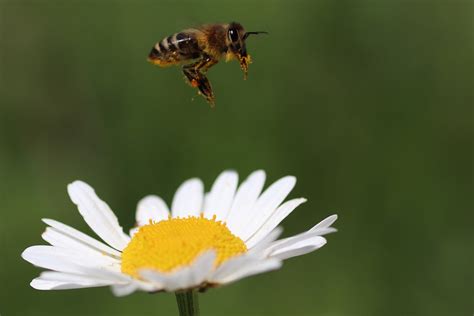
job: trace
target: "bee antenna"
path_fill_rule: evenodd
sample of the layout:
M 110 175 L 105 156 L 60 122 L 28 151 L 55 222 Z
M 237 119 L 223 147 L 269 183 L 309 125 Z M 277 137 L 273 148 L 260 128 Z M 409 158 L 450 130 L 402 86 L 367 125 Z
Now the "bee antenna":
M 252 35 L 265 34 L 269 34 L 268 32 L 264 31 L 253 31 L 249 32 L 246 32 L 244 36 L 244 41 L 248 36 L 254 34 Z

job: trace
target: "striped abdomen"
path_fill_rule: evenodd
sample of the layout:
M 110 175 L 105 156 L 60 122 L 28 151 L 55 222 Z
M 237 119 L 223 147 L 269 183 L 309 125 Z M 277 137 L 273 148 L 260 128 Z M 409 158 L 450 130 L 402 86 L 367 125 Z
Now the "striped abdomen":
M 196 36 L 193 32 L 189 32 L 183 31 L 168 37 L 157 43 L 152 49 L 148 57 L 149 61 L 157 65 L 163 66 L 175 64 L 188 60 L 194 59 L 199 57 L 201 53 Z

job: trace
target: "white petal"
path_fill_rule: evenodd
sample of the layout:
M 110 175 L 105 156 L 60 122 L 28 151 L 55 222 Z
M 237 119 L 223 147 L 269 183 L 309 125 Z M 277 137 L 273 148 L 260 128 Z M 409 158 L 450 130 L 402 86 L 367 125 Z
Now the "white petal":
M 154 285 L 163 289 L 165 285 L 165 284 L 169 283 L 170 275 L 173 273 L 162 273 L 155 270 L 149 269 L 141 269 L 139 272 L 141 278 L 147 282 L 149 282 Z
M 309 232 L 314 233 L 318 233 L 319 235 L 323 235 L 337 231 L 337 229 L 330 227 L 337 219 L 339 217 L 335 214 L 326 218 L 309 230 Z
M 169 273 L 162 273 L 152 270 L 145 269 L 140 271 L 140 274 L 144 279 L 161 287 L 165 290 L 170 292 L 183 289 L 186 289 L 197 286 L 204 282 L 212 270 L 216 256 L 215 251 L 207 251 L 196 259 L 191 265 Z
M 97 252 L 109 255 L 113 257 L 120 258 L 122 253 L 89 236 L 69 226 L 51 219 L 43 219 L 43 222 L 52 227 L 49 231 L 54 231 L 54 233 L 48 233 L 48 228 L 44 234 L 43 233 L 43 238 L 48 242 L 54 246 L 58 246 L 62 242 L 64 247 L 67 248 L 73 247 L 70 243 L 76 243 L 77 247 L 83 248 L 89 248 L 94 250 Z M 56 243 L 52 240 L 52 239 L 56 239 Z M 70 242 L 65 242 L 67 238 Z M 53 234 L 53 236 L 49 236 L 49 234 Z M 59 234 L 62 235 L 60 238 Z M 83 245 L 83 247 L 79 246 Z
M 255 233 L 257 229 L 263 225 L 263 224 L 284 200 L 293 188 L 296 182 L 296 178 L 292 176 L 287 176 L 274 183 L 259 197 L 252 210 L 252 213 L 246 224 L 244 232 L 240 235 L 241 239 L 245 240 Z
M 147 282 L 141 281 L 136 279 L 132 279 L 129 283 L 123 284 L 118 284 L 112 285 L 111 289 L 113 294 L 116 296 L 120 297 L 128 295 L 138 290 L 148 292 L 153 292 L 163 289 Z
M 274 258 L 269 259 L 261 260 L 241 260 L 230 262 L 231 259 L 227 261 L 228 265 L 225 273 L 220 272 L 212 276 L 210 281 L 212 282 L 221 284 L 228 283 L 253 275 L 277 269 L 281 267 L 281 260 Z M 245 259 L 245 256 L 239 257 Z
M 245 229 L 245 225 L 251 213 L 253 207 L 262 191 L 265 180 L 265 173 L 263 170 L 259 170 L 252 173 L 239 187 L 237 191 L 230 211 L 226 220 L 227 225 L 233 233 L 239 236 Z
M 69 273 L 60 272 L 52 271 L 46 271 L 42 272 L 39 278 L 43 280 L 51 281 L 55 281 L 68 283 L 88 285 L 101 284 L 101 285 L 108 284 L 113 284 L 117 282 L 115 281 L 107 280 L 99 278 Z
M 47 281 L 37 278 L 36 278 L 31 281 L 30 286 L 38 290 L 52 290 L 61 285 L 67 284 L 68 283 L 56 281 Z
M 327 241 L 325 238 L 314 234 L 315 233 L 305 233 L 307 234 L 300 235 L 299 238 L 289 239 L 285 244 L 275 248 L 271 252 L 270 257 L 274 257 L 278 258 L 282 260 L 292 257 L 302 255 L 318 249 L 325 245 Z
M 138 288 L 137 284 L 133 283 L 114 285 L 112 285 L 111 289 L 113 294 L 118 297 L 122 297 L 131 294 L 137 290 Z
M 63 248 L 70 249 L 92 255 L 101 256 L 105 255 L 110 257 L 114 259 L 118 263 L 120 262 L 118 258 L 105 253 L 82 242 L 67 235 L 65 235 L 54 228 L 48 226 L 45 231 L 42 235 L 42 238 L 49 243 L 49 244 L 58 248 Z
M 30 284 L 33 288 L 41 290 L 51 290 L 72 289 L 92 287 L 97 287 L 111 285 L 117 283 L 116 281 L 97 278 L 68 273 L 48 271 L 41 273 L 40 277 L 33 280 Z
M 230 275 L 241 267 L 246 265 L 252 264 L 260 259 L 245 254 L 243 255 L 234 257 L 229 259 L 221 264 L 212 274 L 210 278 L 210 282 L 217 282 L 222 279 Z
M 132 239 L 134 235 L 139 231 L 139 227 L 134 227 L 130 229 L 129 232 L 130 237 L 132 237 Z
M 276 227 L 274 230 L 269 233 L 250 249 L 247 253 L 247 255 L 254 255 L 260 258 L 264 257 L 269 253 L 268 249 L 281 234 L 284 230 L 280 227 Z
M 44 280 L 40 278 L 36 278 L 31 281 L 30 285 L 35 289 L 40 290 L 63 290 L 76 289 L 83 288 L 98 287 L 109 285 L 110 284 L 105 283 L 103 284 L 99 283 L 93 284 L 80 284 L 55 281 Z
M 231 207 L 238 182 L 238 174 L 234 171 L 224 171 L 218 176 L 213 185 L 210 192 L 206 199 L 206 203 L 204 206 L 204 216 L 207 218 L 212 218 L 215 214 L 217 220 L 224 220 L 226 219 Z
M 217 255 L 215 251 L 211 250 L 200 255 L 193 263 L 189 268 L 189 276 L 187 284 L 194 286 L 200 285 L 208 276 L 213 269 L 215 260 Z
M 77 251 L 78 250 L 49 246 L 32 246 L 24 250 L 22 254 L 22 258 L 35 265 L 43 268 L 65 272 L 75 273 L 80 272 L 75 269 L 75 267 L 80 265 L 84 266 L 93 267 L 110 266 L 114 265 L 117 261 L 109 256 L 99 256 Z M 66 260 L 74 265 L 63 264 Z M 63 270 L 63 265 L 65 269 Z M 77 260 L 77 262 L 73 261 Z
M 282 204 L 255 233 L 249 239 L 245 241 L 247 248 L 252 248 L 256 244 L 278 225 L 297 207 L 303 203 L 307 200 L 303 198 L 296 199 L 290 200 Z
M 289 237 L 272 242 L 267 249 L 271 252 L 273 252 L 279 249 L 281 249 L 306 239 L 311 238 L 315 236 L 320 236 L 316 233 L 312 233 L 308 231 Z
M 336 229 L 328 226 L 332 224 L 337 219 L 337 215 L 332 215 L 322 221 L 309 230 L 300 234 L 279 240 L 272 243 L 268 249 L 271 252 L 290 246 L 304 240 L 311 238 L 315 236 L 320 236 L 326 233 L 336 231 Z
M 173 217 L 177 217 L 198 216 L 202 210 L 203 202 L 203 185 L 200 179 L 194 178 L 184 182 L 178 189 L 175 194 L 173 199 L 171 208 Z
M 204 193 L 203 206 L 203 211 L 205 208 L 205 206 L 209 204 L 210 192 L 206 192 L 208 193 Z
M 140 200 L 137 207 L 136 217 L 137 225 L 141 226 L 149 224 L 150 220 L 157 222 L 168 219 L 170 214 L 168 208 L 166 204 L 160 197 L 153 195 L 149 195 Z
M 320 246 L 304 246 L 306 247 L 302 247 L 289 250 L 288 251 L 279 253 L 272 256 L 281 260 L 285 260 L 289 258 L 303 255 L 314 251 L 322 247 Z
M 242 268 L 230 275 L 225 278 L 220 280 L 220 283 L 228 283 L 236 281 L 253 275 L 267 272 L 278 269 L 282 266 L 282 262 L 279 260 L 266 259 L 268 260 L 261 261 L 250 266 L 245 269 Z
M 68 192 L 71 199 L 78 207 L 78 209 L 86 222 L 97 235 L 114 248 L 120 250 L 124 249 L 130 240 L 129 236 L 124 233 L 122 228 L 119 224 L 116 216 L 105 202 L 99 199 L 92 187 L 81 181 L 76 181 L 68 185 Z
M 332 227 L 327 227 L 329 228 L 323 228 L 312 231 L 315 232 L 320 236 L 326 235 L 330 233 L 336 232 L 338 231 L 337 229 Z
M 243 269 L 247 269 L 247 266 L 252 266 L 257 263 L 263 260 L 267 259 L 269 245 L 271 245 L 273 240 L 275 240 L 282 231 L 283 229 L 277 228 L 266 238 L 256 247 L 252 249 L 243 255 L 233 257 L 226 261 L 222 264 L 213 272 L 210 280 L 212 281 L 225 279 L 228 276 L 235 273 L 238 270 Z
M 120 267 L 115 259 L 105 255 L 101 256 L 91 254 L 77 251 L 72 249 L 61 248 L 50 246 L 33 246 L 26 249 L 22 254 L 22 258 L 35 265 L 43 268 L 61 272 L 83 275 L 108 280 L 115 280 L 121 282 L 129 280 L 131 278 L 120 273 Z

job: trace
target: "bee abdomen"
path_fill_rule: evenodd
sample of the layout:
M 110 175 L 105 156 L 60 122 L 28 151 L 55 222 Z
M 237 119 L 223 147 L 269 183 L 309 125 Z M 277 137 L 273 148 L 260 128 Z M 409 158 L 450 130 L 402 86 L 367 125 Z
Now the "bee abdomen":
M 161 65 L 177 63 L 182 61 L 199 57 L 200 51 L 197 40 L 193 34 L 189 34 L 184 32 L 180 32 L 168 37 L 157 43 L 155 45 L 152 49 L 149 55 L 149 60 L 157 64 Z

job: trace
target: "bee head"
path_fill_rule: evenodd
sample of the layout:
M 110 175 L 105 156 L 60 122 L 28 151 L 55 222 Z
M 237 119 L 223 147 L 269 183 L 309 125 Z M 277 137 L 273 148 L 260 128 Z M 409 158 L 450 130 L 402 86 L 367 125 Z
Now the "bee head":
M 248 36 L 254 34 L 269 34 L 266 32 L 246 32 L 242 25 L 236 22 L 233 22 L 229 24 L 227 31 L 227 38 L 226 40 L 228 49 L 228 53 L 234 56 L 239 60 L 241 67 L 244 72 L 244 79 L 246 79 L 248 70 L 248 65 L 251 61 L 250 57 L 247 53 L 246 46 L 245 42 Z

